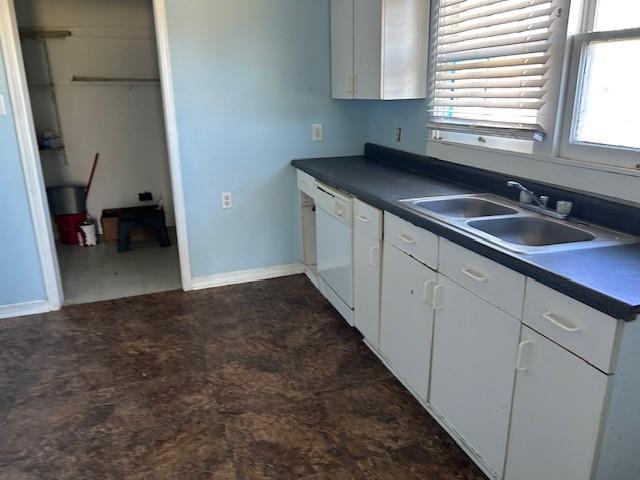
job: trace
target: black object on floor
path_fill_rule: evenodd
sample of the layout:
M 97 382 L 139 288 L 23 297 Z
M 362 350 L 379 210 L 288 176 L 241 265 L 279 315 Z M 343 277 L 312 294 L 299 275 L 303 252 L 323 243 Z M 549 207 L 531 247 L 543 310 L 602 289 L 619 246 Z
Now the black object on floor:
M 149 229 L 155 231 L 161 247 L 170 247 L 170 242 L 166 224 L 164 210 L 159 209 L 155 206 L 146 206 L 144 207 L 137 207 L 124 209 L 120 215 L 118 225 L 118 252 L 121 253 L 130 250 L 130 235 L 133 230 L 142 229 Z

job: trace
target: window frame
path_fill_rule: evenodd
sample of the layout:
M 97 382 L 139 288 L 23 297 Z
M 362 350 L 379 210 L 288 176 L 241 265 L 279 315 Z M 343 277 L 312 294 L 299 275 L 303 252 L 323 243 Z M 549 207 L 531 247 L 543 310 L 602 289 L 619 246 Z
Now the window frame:
M 563 24 L 558 30 L 558 37 L 562 39 L 552 47 L 553 74 L 550 78 L 549 97 L 549 111 L 554 113 L 545 125 L 548 133 L 542 142 L 488 136 L 484 137 L 471 133 L 457 133 L 431 129 L 426 125 L 426 153 L 441 152 L 449 146 L 477 149 L 479 153 L 494 151 L 497 155 L 527 158 L 539 162 L 550 162 L 576 168 L 616 173 L 620 175 L 640 176 L 640 151 L 633 149 L 592 144 L 571 144 L 569 140 L 573 123 L 573 113 L 578 83 L 578 73 L 581 63 L 581 49 L 586 37 L 597 38 L 604 37 L 614 32 L 640 31 L 640 29 L 617 30 L 604 32 L 581 33 L 591 31 L 594 24 L 598 0 L 561 0 L 560 7 L 564 13 Z M 427 106 L 431 98 L 433 85 L 432 78 L 433 67 L 432 49 L 429 48 L 429 78 Z M 431 2 L 431 9 L 438 7 L 438 0 Z M 434 41 L 434 29 L 432 23 L 430 41 Z
M 571 0 L 557 0 L 562 17 L 557 20 L 562 22 L 553 35 L 554 40 L 550 49 L 551 56 L 547 89 L 548 99 L 544 108 L 547 112 L 548 117 L 543 123 L 545 130 L 545 138 L 541 141 L 525 140 L 498 136 L 480 135 L 472 133 L 452 132 L 428 128 L 427 142 L 439 142 L 493 149 L 507 153 L 511 153 L 519 155 L 525 154 L 537 156 L 552 156 L 557 142 L 559 115 L 561 110 L 564 73 L 567 44 L 565 41 L 555 41 L 556 38 L 563 39 L 567 38 L 570 12 Z M 437 16 L 432 12 L 432 20 L 430 42 L 437 42 Z M 435 81 L 435 77 L 430 72 L 427 99 L 427 105 L 431 101 Z M 433 50 L 430 46 L 429 51 L 429 64 L 430 69 L 435 65 L 435 61 L 432 57 Z M 430 7 L 437 10 L 439 6 L 439 0 L 433 0 Z
M 569 40 L 571 44 L 569 69 L 566 74 L 568 79 L 562 123 L 562 130 L 559 153 L 562 157 L 575 160 L 636 170 L 640 169 L 640 149 L 578 141 L 573 139 L 577 120 L 576 107 L 581 95 L 586 64 L 585 50 L 588 44 L 595 41 L 611 41 L 635 38 L 640 38 L 640 28 L 592 32 L 596 12 L 597 0 L 587 0 L 588 4 L 585 13 L 583 28 L 586 32 L 573 35 Z

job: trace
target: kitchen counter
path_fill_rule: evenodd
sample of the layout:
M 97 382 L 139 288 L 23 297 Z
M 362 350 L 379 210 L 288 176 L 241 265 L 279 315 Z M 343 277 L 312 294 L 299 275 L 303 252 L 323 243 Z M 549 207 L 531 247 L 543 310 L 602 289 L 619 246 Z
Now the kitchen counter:
M 404 206 L 398 200 L 415 197 L 429 197 L 473 193 L 487 193 L 486 189 L 477 187 L 472 180 L 461 183 L 460 179 L 467 175 L 470 180 L 476 169 L 465 167 L 451 167 L 457 170 L 454 181 L 445 180 L 446 168 L 437 176 L 413 171 L 363 156 L 307 159 L 292 161 L 292 165 L 330 186 L 338 188 L 377 208 L 387 211 L 434 233 L 536 280 L 541 283 L 613 317 L 627 321 L 634 320 L 640 313 L 640 244 L 573 250 L 545 254 L 525 255 L 508 252 L 483 240 L 449 226 Z M 409 157 L 407 167 L 419 157 L 398 152 L 401 156 Z M 505 190 L 497 188 L 493 193 L 501 193 Z

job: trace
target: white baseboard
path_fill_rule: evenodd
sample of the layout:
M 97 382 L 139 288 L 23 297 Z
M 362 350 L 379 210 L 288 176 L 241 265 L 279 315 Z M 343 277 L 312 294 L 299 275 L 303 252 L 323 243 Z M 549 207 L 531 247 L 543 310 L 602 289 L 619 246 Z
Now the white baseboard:
M 0 305 L 0 319 L 5 318 L 17 317 L 36 314 L 46 313 L 58 309 L 45 300 L 41 300 L 39 301 L 35 301 L 16 304 Z
M 305 273 L 305 268 L 303 264 L 299 263 L 281 265 L 255 269 L 231 272 L 206 276 L 196 277 L 192 278 L 192 290 L 198 290 L 223 286 L 246 283 L 280 277 Z

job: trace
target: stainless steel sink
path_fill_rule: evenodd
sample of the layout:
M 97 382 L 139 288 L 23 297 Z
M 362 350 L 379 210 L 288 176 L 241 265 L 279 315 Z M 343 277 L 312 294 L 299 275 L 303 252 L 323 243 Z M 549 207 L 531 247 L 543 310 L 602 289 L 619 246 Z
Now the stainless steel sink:
M 511 217 L 491 219 L 475 220 L 467 222 L 468 226 L 496 237 L 505 242 L 518 245 L 531 246 L 538 246 L 555 245 L 576 242 L 586 242 L 595 240 L 596 236 L 587 231 L 542 218 L 523 216 L 525 217 Z
M 489 194 L 469 194 L 449 196 L 404 199 L 400 203 L 420 214 L 463 231 L 509 251 L 528 255 L 542 253 L 635 243 L 640 242 L 639 238 L 598 227 L 568 220 L 557 220 L 520 208 L 517 203 Z
M 515 214 L 519 211 L 509 207 L 484 198 L 468 196 L 462 197 L 437 198 L 433 199 L 417 200 L 412 204 L 417 208 L 420 208 L 439 215 L 455 218 L 473 218 Z

